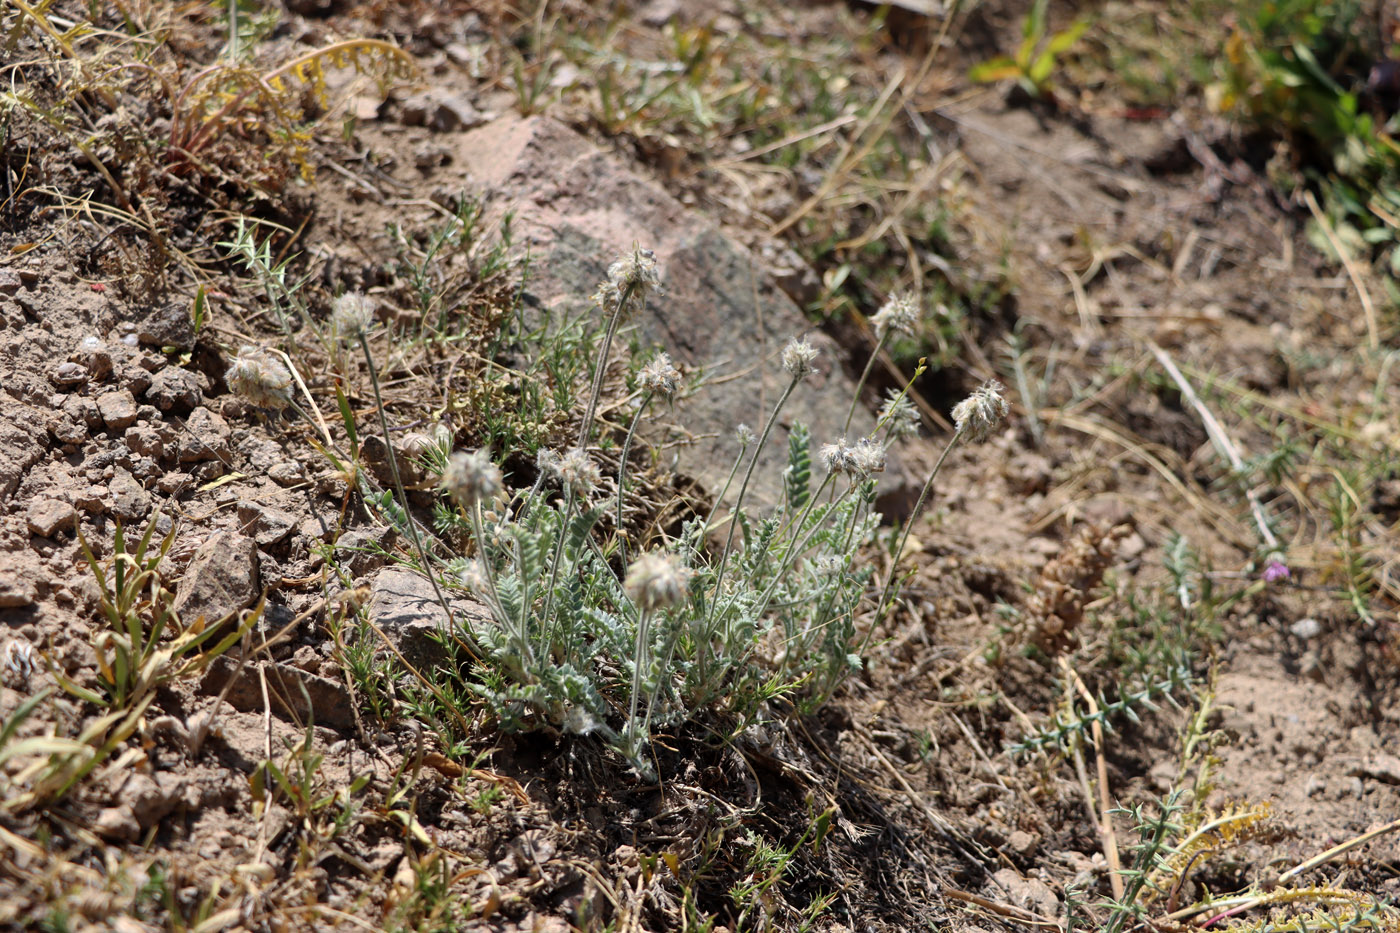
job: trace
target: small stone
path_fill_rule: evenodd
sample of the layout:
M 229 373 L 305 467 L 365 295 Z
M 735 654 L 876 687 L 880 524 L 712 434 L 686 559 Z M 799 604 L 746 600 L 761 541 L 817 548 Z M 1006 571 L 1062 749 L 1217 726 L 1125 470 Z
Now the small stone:
M 159 432 L 147 425 L 137 424 L 127 430 L 124 439 L 129 450 L 141 456 L 148 457 L 153 460 L 160 460 L 164 454 L 164 444 Z
M 415 666 L 432 664 L 442 659 L 442 646 L 435 636 L 444 627 L 444 613 L 430 582 L 420 574 L 391 567 L 379 573 L 373 584 L 369 608 L 370 618 Z M 458 624 L 465 623 L 475 630 L 493 625 L 490 613 L 484 606 L 467 599 L 449 597 L 448 603 Z
M 111 431 L 123 431 L 137 421 L 137 405 L 131 390 L 120 389 L 105 394 L 96 400 L 97 408 L 106 427 Z
M 194 343 L 193 323 L 190 304 L 177 300 L 167 304 L 149 314 L 137 327 L 137 339 L 141 344 L 161 348 L 190 349 Z
M 261 666 L 267 682 L 268 697 L 274 712 L 338 729 L 354 726 L 353 702 L 344 683 L 301 670 L 291 664 L 267 662 Z M 211 664 L 201 684 L 201 691 L 210 695 L 224 695 L 229 705 L 238 710 L 263 710 L 264 702 L 257 667 L 250 663 L 240 671 L 237 664 L 226 657 L 219 657 Z
M 282 486 L 287 487 L 295 485 L 305 481 L 305 473 L 301 465 L 295 461 L 283 460 L 272 465 L 267 471 L 267 476 L 275 482 Z
M 141 832 L 141 827 L 128 808 L 119 806 L 102 809 L 92 826 L 93 831 L 104 838 L 116 842 L 134 842 Z
M 174 808 L 180 797 L 183 783 L 178 777 L 168 772 L 161 772 L 153 776 L 137 773 L 127 779 L 120 789 L 120 796 L 133 817 L 142 828 L 148 828 L 169 814 Z
M 400 106 L 400 121 L 407 126 L 424 126 L 435 132 L 445 132 L 476 127 L 485 122 L 485 118 L 465 95 L 440 89 L 433 89 L 407 97 Z
M 36 588 L 32 581 L 18 576 L 14 570 L 0 571 L 0 608 L 18 608 L 32 605 L 36 598 Z
M 257 547 L 255 539 L 233 532 L 225 531 L 210 537 L 198 548 L 177 589 L 174 608 L 187 626 L 202 616 L 211 622 L 220 620 L 252 605 L 261 593 Z
M 109 484 L 110 498 L 108 504 L 111 514 L 116 518 L 128 524 L 138 521 L 148 513 L 151 507 L 151 496 L 131 472 L 121 467 L 115 467 L 112 478 Z
M 296 516 L 281 510 L 255 502 L 242 502 L 238 507 L 240 526 L 243 533 L 252 535 L 259 545 L 264 547 L 282 540 L 291 532 L 296 523 Z
M 206 408 L 194 409 L 186 423 L 186 429 L 182 436 L 179 460 L 181 464 L 212 460 L 227 460 L 229 453 L 230 428 L 223 417 Z
M 106 511 L 108 498 L 110 497 L 110 490 L 105 487 L 97 485 L 91 485 L 76 496 L 74 503 L 77 508 L 90 514 L 101 514 Z
M 190 474 L 178 471 L 171 471 L 161 475 L 157 482 L 157 488 L 162 492 L 168 495 L 174 496 L 182 494 L 194 482 Z
M 102 416 L 94 400 L 85 396 L 71 395 L 66 398 L 61 410 L 69 416 L 85 425 L 90 431 L 102 429 L 103 425 Z
M 1316 637 L 1321 631 L 1321 625 L 1317 619 L 1309 617 L 1300 619 L 1291 625 L 1289 630 L 1295 636 L 1304 640 L 1309 640 Z
M 374 531 L 352 530 L 342 533 L 336 542 L 335 556 L 337 560 L 343 564 L 353 578 L 365 576 L 383 567 L 387 561 L 387 549 L 391 546 L 394 535 L 393 529 L 385 527 Z
M 86 425 L 77 421 L 67 414 L 59 414 L 49 423 L 49 433 L 62 444 L 78 445 L 87 439 L 88 434 Z
M 71 530 L 76 527 L 77 511 L 71 504 L 56 499 L 40 499 L 33 502 L 26 511 L 26 522 L 30 532 L 41 537 L 52 537 L 61 530 Z
M 1383 753 L 1377 753 L 1363 762 L 1348 769 L 1347 775 L 1379 781 L 1387 784 L 1400 785 L 1400 757 L 1393 754 Z
M 1011 833 L 1008 839 L 1007 846 L 1015 853 L 1025 858 L 1032 857 L 1038 845 L 1038 841 L 1035 835 L 1026 831 L 1016 830 Z
M 169 366 L 153 376 L 150 385 L 145 393 L 145 398 L 161 411 L 187 414 L 202 402 L 201 389 L 198 377 L 194 372 L 177 366 Z
M 62 387 L 74 387 L 86 383 L 90 377 L 88 371 L 78 363 L 68 361 L 59 364 L 52 372 L 50 379 L 55 385 Z

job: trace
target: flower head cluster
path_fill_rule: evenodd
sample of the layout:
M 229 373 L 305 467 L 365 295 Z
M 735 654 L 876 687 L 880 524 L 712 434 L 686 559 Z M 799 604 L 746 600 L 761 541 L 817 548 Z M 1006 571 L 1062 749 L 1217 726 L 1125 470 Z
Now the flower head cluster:
M 887 438 L 891 441 L 917 436 L 921 422 L 920 416 L 906 394 L 896 389 L 891 389 L 879 413 L 878 423 L 884 425 Z
M 602 478 L 600 469 L 584 450 L 576 448 L 548 460 L 546 467 L 549 472 L 574 494 L 587 497 L 601 482 Z
M 800 340 L 791 338 L 782 353 L 782 365 L 785 371 L 796 381 L 804 378 L 815 371 L 812 365 L 817 356 L 819 351 L 811 345 L 805 337 Z
M 756 441 L 756 436 L 751 428 L 745 423 L 741 423 L 735 426 L 735 436 L 741 448 L 746 448 Z
M 468 506 L 493 500 L 504 488 L 501 471 L 492 462 L 488 453 L 482 449 L 470 453 L 459 451 L 452 454 L 442 475 L 442 486 L 457 503 Z
M 657 551 L 642 554 L 629 568 L 623 584 L 625 593 L 644 613 L 675 606 L 682 602 L 687 596 L 691 571 L 679 564 L 673 556 Z
M 878 338 L 884 339 L 890 331 L 897 330 L 912 334 L 919 318 L 920 312 L 918 301 L 911 293 L 900 292 L 892 295 L 870 320 Z
M 842 472 L 854 477 L 867 477 L 874 473 L 884 472 L 886 462 L 886 453 L 884 448 L 870 438 L 862 437 L 853 445 L 847 444 L 846 439 L 842 438 L 834 444 L 823 445 L 819 452 L 819 456 L 825 469 L 829 472 Z
M 680 371 L 674 366 L 668 354 L 661 352 L 640 370 L 638 377 L 638 383 L 645 392 L 658 394 L 669 400 L 675 396 L 681 376 Z
M 996 427 L 1005 420 L 1009 412 L 1009 406 L 1002 396 L 1003 386 L 994 379 L 983 383 L 974 393 L 953 408 L 952 414 L 958 433 L 965 435 L 970 442 L 983 442 Z
M 1265 583 L 1274 583 L 1289 579 L 1291 576 L 1291 571 L 1287 564 L 1276 558 L 1268 561 L 1261 575 Z
M 344 340 L 356 340 L 368 333 L 374 325 L 376 304 L 374 300 L 357 291 L 348 291 L 332 300 L 331 329 L 336 338 Z
M 269 350 L 246 345 L 241 347 L 237 356 L 227 370 L 225 378 L 231 389 L 257 406 L 279 410 L 284 409 L 290 405 L 292 400 L 292 374 L 284 363 Z
M 654 251 L 634 247 L 632 252 L 609 265 L 606 280 L 600 284 L 594 296 L 594 301 L 605 311 L 615 310 L 626 299 L 622 309 L 624 313 L 633 313 L 641 309 L 649 294 L 664 295 Z

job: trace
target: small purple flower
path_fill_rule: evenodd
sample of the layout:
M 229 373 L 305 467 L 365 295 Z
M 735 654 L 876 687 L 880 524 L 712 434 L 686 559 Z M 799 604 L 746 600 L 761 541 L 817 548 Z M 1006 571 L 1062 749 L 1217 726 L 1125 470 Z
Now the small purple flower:
M 1266 565 L 1262 573 L 1262 578 L 1265 583 L 1274 583 L 1291 578 L 1291 572 L 1288 566 L 1280 561 L 1276 560 L 1270 560 Z

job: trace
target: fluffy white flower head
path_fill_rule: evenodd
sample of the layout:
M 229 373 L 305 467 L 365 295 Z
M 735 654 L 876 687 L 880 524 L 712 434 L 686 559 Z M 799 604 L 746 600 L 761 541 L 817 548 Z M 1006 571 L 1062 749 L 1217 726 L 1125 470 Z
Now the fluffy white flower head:
M 661 352 L 640 370 L 637 382 L 644 391 L 661 395 L 667 399 L 673 398 L 676 393 L 681 374 L 672 362 L 668 354 Z
M 972 442 L 983 442 L 996 427 L 1005 420 L 1009 412 L 1009 406 L 1002 396 L 1003 386 L 994 379 L 983 383 L 973 394 L 955 406 L 952 413 L 957 431 L 963 434 Z
M 561 456 L 549 465 L 552 474 L 574 494 L 587 497 L 601 482 L 602 476 L 599 468 L 583 449 L 574 448 Z
M 614 311 L 626 296 L 626 302 L 622 310 L 629 314 L 640 310 L 649 294 L 664 295 L 654 251 L 634 247 L 632 252 L 615 261 L 609 266 L 606 280 L 599 286 L 593 300 L 605 311 Z
M 348 291 L 332 300 L 331 328 L 333 333 L 337 338 L 345 340 L 356 340 L 370 331 L 374 325 L 376 304 L 372 299 L 356 291 Z
M 878 338 L 883 339 L 891 330 L 897 330 L 912 334 L 920 316 L 920 311 L 917 299 L 911 293 L 901 292 L 892 295 L 870 320 Z
M 242 347 L 226 373 L 226 381 L 232 390 L 257 406 L 279 410 L 284 409 L 290 405 L 292 400 L 292 375 L 281 359 L 266 349 L 246 345 Z
M 679 565 L 675 558 L 662 552 L 655 551 L 642 554 L 630 567 L 624 581 L 624 590 L 630 599 L 645 613 L 678 605 L 686 598 L 691 574 L 689 570 Z
M 459 451 L 452 454 L 442 476 L 442 486 L 457 503 L 466 506 L 492 501 L 503 489 L 503 480 L 501 472 L 491 461 L 489 454 L 482 449 L 470 453 Z
M 819 351 L 811 345 L 805 337 L 800 340 L 791 337 L 782 354 L 782 365 L 785 371 L 795 379 L 802 379 L 815 371 L 812 365 L 817 356 Z

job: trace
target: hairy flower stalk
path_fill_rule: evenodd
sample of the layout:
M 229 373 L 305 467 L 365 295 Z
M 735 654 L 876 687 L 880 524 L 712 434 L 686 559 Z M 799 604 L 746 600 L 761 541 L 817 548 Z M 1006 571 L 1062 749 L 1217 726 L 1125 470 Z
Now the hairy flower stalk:
M 376 369 L 368 341 L 368 334 L 372 321 L 372 315 L 366 319 L 361 318 L 357 308 L 355 317 L 359 325 L 352 335 L 347 331 L 342 339 L 357 339 L 369 371 L 380 426 L 399 504 L 403 511 L 409 535 L 439 603 L 444 611 L 446 619 L 452 620 L 454 615 L 439 585 L 415 521 L 402 483 L 396 455 L 389 430 Z M 464 640 L 470 650 L 479 656 L 480 652 L 474 635 L 468 627 L 464 627 Z M 497 473 L 497 483 L 499 488 L 499 473 Z
M 782 353 L 782 366 L 791 378 L 766 421 L 751 456 L 731 514 L 738 516 L 757 462 L 780 412 L 798 384 L 815 371 L 812 364 L 819 352 L 804 338 L 799 341 L 792 337 Z M 733 542 L 735 521 L 731 520 L 715 578 L 714 589 L 717 595 L 721 590 L 728 559 Z
M 631 704 L 625 731 L 625 744 L 634 760 L 640 753 L 638 705 L 643 683 L 643 674 L 650 666 L 650 633 L 651 623 L 656 613 L 680 604 L 687 598 L 690 570 L 680 566 L 672 556 L 656 551 L 643 554 L 630 566 L 623 584 L 624 592 L 640 612 L 636 634 Z M 650 721 L 656 698 L 657 689 L 649 697 L 645 722 L 640 724 L 642 736 L 649 735 Z
M 612 310 L 600 349 L 587 407 L 580 428 L 578 447 L 587 448 L 610 354 L 610 346 L 623 315 L 640 311 L 649 293 L 663 294 L 654 252 L 634 247 L 632 253 L 616 261 L 609 267 L 607 279 L 600 286 L 594 298 L 606 312 L 610 306 Z
M 560 481 L 563 487 L 565 500 L 561 526 L 556 543 L 545 600 L 542 618 L 545 625 L 552 625 L 553 617 L 552 613 L 555 590 L 558 582 L 560 567 L 563 562 L 565 545 L 576 499 L 587 498 L 601 481 L 601 471 L 584 450 L 577 448 L 548 461 L 548 468 L 552 475 Z M 550 632 L 547 641 L 552 641 L 554 633 Z
M 985 440 L 994 428 L 1004 421 L 1009 411 L 1007 404 L 1001 394 L 1003 386 L 994 379 L 983 383 L 972 395 L 954 407 L 952 412 L 956 430 L 940 455 L 924 485 L 891 556 L 890 567 L 877 606 L 876 623 L 882 621 L 889 607 L 901 557 L 912 528 L 939 473 L 948 456 L 961 441 L 968 440 L 979 442 Z
M 869 358 L 855 389 L 842 430 L 844 434 L 849 432 L 855 408 L 875 363 L 893 331 L 903 331 L 912 335 L 919 319 L 919 307 L 917 298 L 908 293 L 894 293 L 870 320 L 877 337 L 877 343 Z
M 638 376 L 638 384 L 645 393 L 630 424 L 621 451 L 618 476 L 616 531 L 623 562 L 626 563 L 626 543 L 623 535 L 625 476 L 631 447 L 637 428 L 646 409 L 655 395 L 660 395 L 669 401 L 674 398 L 681 375 L 680 371 L 674 366 L 668 354 L 661 352 L 641 370 Z

